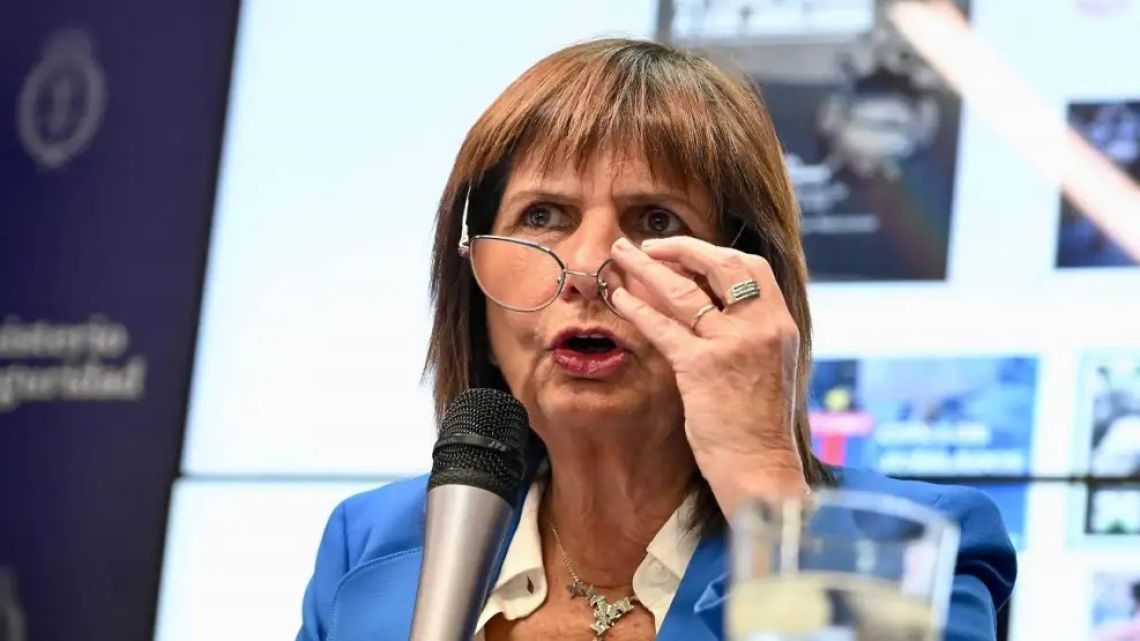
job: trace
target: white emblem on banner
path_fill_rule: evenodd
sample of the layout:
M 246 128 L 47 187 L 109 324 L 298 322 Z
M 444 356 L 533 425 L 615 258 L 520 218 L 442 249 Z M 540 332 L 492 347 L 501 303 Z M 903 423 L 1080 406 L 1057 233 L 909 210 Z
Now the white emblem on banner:
M 26 77 L 20 93 L 17 114 L 18 133 L 25 150 L 43 168 L 53 170 L 61 167 L 84 150 L 91 142 L 101 125 L 107 100 L 104 70 L 95 59 L 90 37 L 83 31 L 70 30 L 54 35 L 45 48 L 42 58 Z

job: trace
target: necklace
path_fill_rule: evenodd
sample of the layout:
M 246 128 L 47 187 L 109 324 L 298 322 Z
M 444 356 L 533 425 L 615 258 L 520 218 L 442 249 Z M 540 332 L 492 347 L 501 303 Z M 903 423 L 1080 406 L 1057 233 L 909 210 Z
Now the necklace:
M 634 608 L 634 603 L 639 601 L 634 594 L 611 603 L 603 596 L 597 593 L 595 586 L 583 582 L 574 569 L 567 555 L 556 527 L 552 522 L 551 527 L 558 550 L 573 580 L 567 587 L 572 598 L 577 597 L 585 598 L 593 609 L 594 623 L 590 626 L 596 636 L 596 641 L 602 641 L 607 631 L 625 614 Z

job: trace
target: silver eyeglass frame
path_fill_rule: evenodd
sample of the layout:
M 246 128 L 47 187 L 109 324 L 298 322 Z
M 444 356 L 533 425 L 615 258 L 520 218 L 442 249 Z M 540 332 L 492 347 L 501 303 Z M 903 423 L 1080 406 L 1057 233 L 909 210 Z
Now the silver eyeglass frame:
M 550 300 L 540 306 L 532 308 L 521 308 L 505 304 L 488 295 L 480 282 L 472 263 L 472 273 L 480 289 L 489 300 L 506 309 L 519 312 L 537 312 L 549 306 L 561 296 L 569 275 L 594 278 L 603 301 L 608 308 L 620 317 L 621 315 L 611 304 L 609 285 L 602 279 L 601 272 L 616 260 L 611 257 L 605 260 L 595 272 L 588 272 L 570 269 L 554 250 L 542 244 L 499 235 L 485 234 L 469 237 L 468 212 L 471 190 L 471 186 L 468 182 L 462 213 L 461 234 L 457 248 L 459 255 L 471 262 L 471 240 L 491 239 L 509 242 L 537 249 L 551 256 L 561 268 L 557 290 Z M 747 227 L 746 223 L 741 226 L 729 247 L 733 249 Z
M 472 272 L 477 284 L 490 301 L 508 310 L 527 313 L 540 311 L 552 304 L 562 295 L 569 275 L 593 278 L 598 288 L 598 292 L 607 308 L 614 313 L 620 315 L 611 303 L 609 286 L 602 277 L 602 272 L 614 261 L 613 257 L 608 258 L 593 272 L 570 269 L 554 250 L 542 244 L 499 235 L 483 234 L 469 237 L 468 215 L 471 187 L 468 185 L 463 208 L 460 238 L 457 249 L 461 257 L 471 260 L 471 242 L 480 239 L 488 239 L 508 242 L 540 250 L 553 258 L 561 268 L 556 291 L 547 302 L 537 307 L 518 307 L 506 304 L 491 296 L 482 285 L 472 263 Z

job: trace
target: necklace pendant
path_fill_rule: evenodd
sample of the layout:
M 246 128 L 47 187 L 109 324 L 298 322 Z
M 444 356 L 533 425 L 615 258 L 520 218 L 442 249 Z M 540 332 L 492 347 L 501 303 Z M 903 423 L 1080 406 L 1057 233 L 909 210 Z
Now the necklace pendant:
M 581 597 L 586 599 L 592 610 L 594 622 L 590 627 L 595 634 L 595 641 L 603 641 L 606 634 L 622 616 L 634 608 L 633 602 L 637 597 L 629 596 L 612 603 L 603 596 L 597 593 L 594 587 L 576 580 L 567 587 L 572 597 Z

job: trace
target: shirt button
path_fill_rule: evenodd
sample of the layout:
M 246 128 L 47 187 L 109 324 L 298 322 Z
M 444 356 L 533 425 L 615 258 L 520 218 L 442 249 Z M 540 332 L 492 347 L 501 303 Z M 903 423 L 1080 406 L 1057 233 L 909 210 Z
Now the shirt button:
M 669 580 L 670 576 L 671 576 L 668 570 L 658 561 L 652 561 L 649 567 L 649 576 L 652 581 L 659 584 L 664 583 Z

